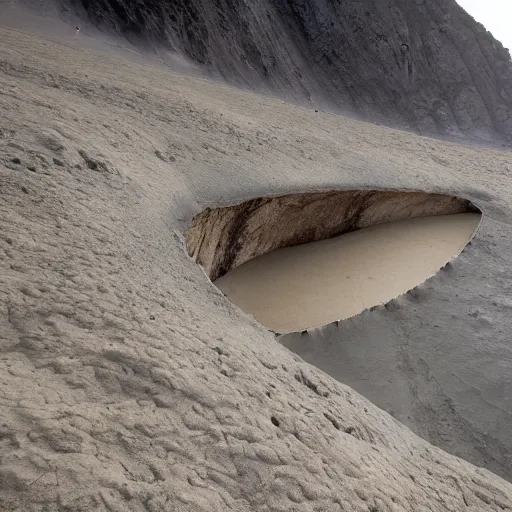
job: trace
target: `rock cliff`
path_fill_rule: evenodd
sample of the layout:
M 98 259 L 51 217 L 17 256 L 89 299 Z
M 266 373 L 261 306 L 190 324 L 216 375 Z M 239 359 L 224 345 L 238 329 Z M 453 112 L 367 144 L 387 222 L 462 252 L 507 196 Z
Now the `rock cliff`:
M 512 66 L 509 51 L 453 0 L 392 0 L 385 2 L 370 0 L 239 0 L 61 0 L 63 8 L 72 10 L 101 28 L 156 47 L 167 47 L 199 63 L 213 75 L 242 86 L 276 93 L 286 98 L 323 109 L 422 133 L 451 138 L 512 141 Z
M 374 225 L 417 217 L 479 211 L 468 201 L 453 197 L 434 194 L 362 190 L 358 191 L 333 191 L 321 193 L 305 193 L 278 197 L 256 198 L 234 206 L 214 209 L 207 209 L 196 216 L 187 232 L 187 245 L 190 256 L 202 267 L 213 281 L 247 261 L 276 249 L 322 240 Z

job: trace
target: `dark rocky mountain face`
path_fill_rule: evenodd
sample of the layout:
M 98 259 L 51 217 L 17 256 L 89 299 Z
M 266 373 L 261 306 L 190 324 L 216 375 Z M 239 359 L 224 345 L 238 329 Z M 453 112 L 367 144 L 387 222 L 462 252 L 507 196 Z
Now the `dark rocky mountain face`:
M 361 118 L 432 135 L 487 140 L 512 141 L 512 64 L 509 52 L 453 0 L 99 0 L 60 0 L 67 9 L 71 8 L 103 29 L 144 40 L 154 47 L 163 45 L 186 56 L 205 67 L 214 76 L 221 77 L 232 83 L 260 90 L 270 90 L 282 96 L 333 111 L 355 115 Z

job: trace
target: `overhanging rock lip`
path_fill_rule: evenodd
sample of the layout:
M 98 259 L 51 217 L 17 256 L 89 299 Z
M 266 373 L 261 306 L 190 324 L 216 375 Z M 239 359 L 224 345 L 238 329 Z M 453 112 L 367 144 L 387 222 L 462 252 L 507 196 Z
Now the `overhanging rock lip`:
M 210 278 L 214 280 L 247 261 L 275 249 L 326 239 L 373 225 L 402 219 L 451 213 L 471 212 L 482 214 L 482 210 L 469 199 L 451 194 L 413 190 L 379 189 L 367 187 L 359 189 L 336 189 L 308 191 L 255 197 L 217 206 L 209 206 L 194 216 L 186 231 L 186 244 L 188 253 L 198 264 L 202 265 Z M 273 223 L 274 231 L 265 241 L 261 226 L 270 231 Z
M 346 187 L 333 184 L 328 186 L 301 188 L 290 188 L 282 189 L 276 192 L 269 191 L 264 193 L 247 194 L 246 196 L 233 198 L 208 201 L 203 200 L 197 204 L 201 207 L 192 217 L 188 219 L 188 228 L 193 221 L 195 217 L 208 210 L 213 210 L 234 207 L 253 200 L 262 199 L 266 200 L 282 198 L 288 196 L 292 196 L 320 194 L 352 192 L 369 192 L 392 193 L 416 194 L 434 195 L 452 197 L 469 202 L 475 209 L 475 213 L 483 213 L 483 209 L 474 198 L 466 197 L 467 194 L 458 194 L 453 190 L 437 187 L 433 187 L 429 189 L 423 188 L 406 188 L 370 186 L 363 184 Z M 481 191 L 475 191 L 477 194 Z
M 480 214 L 479 221 L 467 244 L 450 259 L 448 264 L 460 255 L 477 233 L 483 218 L 482 209 L 471 200 L 457 195 L 438 191 L 386 189 L 371 187 L 351 188 L 344 189 L 318 189 L 262 196 L 256 196 L 206 208 L 193 217 L 186 232 L 186 250 L 195 262 L 201 266 L 206 276 L 213 281 L 245 262 L 276 249 L 331 238 L 377 224 L 409 218 L 467 212 Z M 279 238 L 279 225 L 288 226 L 293 230 L 301 221 L 308 233 L 304 236 Z M 377 307 L 386 307 L 406 291 L 390 300 L 367 309 L 349 317 L 357 316 Z M 332 222 L 330 209 L 335 209 L 340 223 Z M 335 321 L 315 326 L 309 326 L 308 330 L 323 328 Z M 244 250 L 244 244 L 254 245 L 245 255 L 239 256 Z M 322 214 L 326 223 L 332 224 L 323 233 Z M 298 331 L 274 332 L 279 336 Z M 433 275 L 426 278 L 419 286 L 436 275 L 439 269 Z M 274 238 L 269 244 L 264 234 Z

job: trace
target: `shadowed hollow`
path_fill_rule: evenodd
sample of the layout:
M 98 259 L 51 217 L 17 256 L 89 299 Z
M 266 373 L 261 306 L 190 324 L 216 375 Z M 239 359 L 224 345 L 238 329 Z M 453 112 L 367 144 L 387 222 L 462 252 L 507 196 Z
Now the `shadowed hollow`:
M 411 289 L 433 275 L 464 248 L 479 223 L 480 215 L 472 213 L 459 214 L 409 219 L 374 226 L 326 240 L 276 250 L 246 262 L 215 281 L 215 285 L 225 293 L 229 299 L 268 328 L 281 333 L 296 331 L 325 324 L 355 315 L 367 308 L 386 302 Z
M 367 308 L 389 301 L 426 280 L 462 250 L 474 233 L 480 218 L 480 210 L 464 198 L 421 192 L 360 190 L 306 192 L 273 197 L 259 197 L 230 206 L 206 209 L 194 217 L 187 233 L 187 247 L 191 256 L 233 303 L 252 315 L 266 327 L 280 333 L 292 332 L 323 325 L 355 315 Z

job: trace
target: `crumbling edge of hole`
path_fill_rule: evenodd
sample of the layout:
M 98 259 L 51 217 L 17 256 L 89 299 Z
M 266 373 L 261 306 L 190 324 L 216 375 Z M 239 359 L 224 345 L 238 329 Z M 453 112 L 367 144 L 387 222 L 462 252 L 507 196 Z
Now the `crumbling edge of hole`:
M 251 196 L 241 199 L 216 203 L 209 203 L 207 207 L 193 215 L 186 224 L 185 234 L 175 230 L 174 235 L 181 245 L 186 254 L 201 270 L 217 294 L 238 309 L 257 325 L 274 335 L 277 340 L 290 335 L 298 334 L 307 335 L 311 332 L 335 325 L 339 328 L 342 323 L 359 316 L 369 314 L 379 309 L 393 310 L 395 306 L 400 299 L 409 295 L 411 291 L 419 289 L 429 281 L 435 278 L 444 270 L 453 268 L 453 262 L 472 245 L 474 239 L 478 233 L 485 216 L 485 210 L 473 199 L 469 199 L 463 196 L 442 190 L 434 190 L 430 191 L 415 189 L 392 189 L 368 187 L 361 187 L 355 188 L 351 187 L 347 189 L 335 189 L 331 188 L 321 189 L 291 191 L 287 193 L 282 192 L 274 194 Z M 241 309 L 230 301 L 226 296 L 214 283 L 205 267 L 199 263 L 195 257 L 191 255 L 187 240 L 188 231 L 193 225 L 194 220 L 200 215 L 206 212 L 235 207 L 252 201 L 284 198 L 290 196 L 327 194 L 338 193 L 360 192 L 391 193 L 402 194 L 420 194 L 438 196 L 442 196 L 467 202 L 468 206 L 467 213 L 476 213 L 480 215 L 479 221 L 469 240 L 462 249 L 432 275 L 411 289 L 404 292 L 384 303 L 366 308 L 360 312 L 345 319 L 340 319 L 321 325 L 309 327 L 300 331 L 278 332 L 268 328 L 259 323 L 253 315 Z

